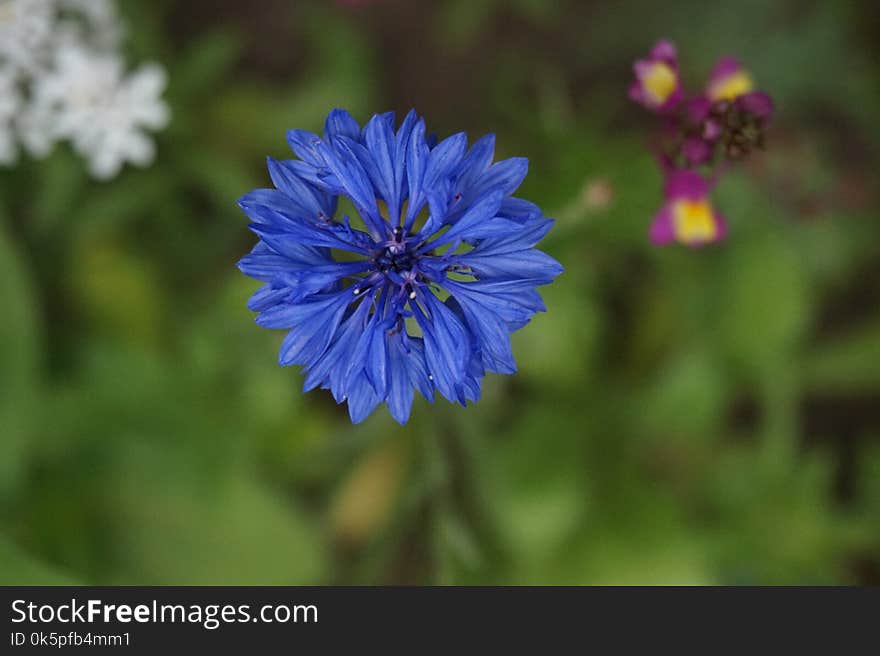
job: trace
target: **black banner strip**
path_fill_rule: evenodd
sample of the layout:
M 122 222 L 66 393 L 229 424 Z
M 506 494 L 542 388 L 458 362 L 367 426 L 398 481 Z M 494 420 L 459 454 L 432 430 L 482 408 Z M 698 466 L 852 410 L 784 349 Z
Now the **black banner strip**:
M 475 651 L 488 639 L 492 652 L 505 645 L 549 651 L 590 651 L 604 641 L 618 648 L 641 645 L 653 650 L 660 644 L 694 643 L 710 648 L 733 645 L 760 647 L 768 635 L 784 636 L 786 645 L 801 641 L 840 649 L 862 631 L 874 630 L 880 602 L 880 589 L 838 588 L 521 588 L 241 587 L 51 587 L 0 587 L 6 632 L 0 639 L 0 654 L 51 650 L 80 651 L 110 648 L 128 653 L 201 653 L 210 649 L 292 653 L 303 647 L 333 654 L 336 648 L 406 648 L 410 651 L 440 646 Z

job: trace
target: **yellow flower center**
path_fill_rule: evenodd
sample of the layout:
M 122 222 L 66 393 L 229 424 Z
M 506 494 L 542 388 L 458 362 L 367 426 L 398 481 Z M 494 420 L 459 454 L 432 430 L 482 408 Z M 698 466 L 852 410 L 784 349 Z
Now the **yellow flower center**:
M 661 62 L 654 62 L 647 73 L 642 80 L 643 87 L 652 102 L 658 106 L 663 104 L 670 97 L 677 87 L 677 77 L 675 72 L 668 64 Z
M 677 241 L 687 244 L 702 243 L 713 240 L 717 234 L 717 226 L 712 208 L 709 202 L 702 200 L 693 201 L 689 200 L 678 200 L 673 207 L 674 228 Z
M 713 102 L 721 100 L 733 101 L 740 96 L 752 91 L 754 87 L 754 82 L 752 77 L 746 70 L 740 70 L 720 80 L 711 86 L 708 93 L 710 98 Z

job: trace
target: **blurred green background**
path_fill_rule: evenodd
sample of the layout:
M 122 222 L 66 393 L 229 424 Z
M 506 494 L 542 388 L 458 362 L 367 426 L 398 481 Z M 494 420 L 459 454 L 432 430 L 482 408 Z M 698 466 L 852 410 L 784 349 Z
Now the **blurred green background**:
M 110 183 L 93 182 L 68 148 L 0 175 L 0 582 L 110 584 L 880 584 L 880 226 L 874 181 L 878 164 L 878 7 L 875 2 L 593 2 L 530 0 L 385 0 L 352 7 L 330 2 L 123 1 L 132 62 L 155 58 L 169 69 L 172 124 L 158 136 L 158 160 L 149 170 L 129 169 Z M 544 294 L 549 310 L 514 337 L 519 374 L 486 378 L 484 400 L 466 409 L 417 399 L 412 422 L 400 428 L 383 408 L 357 427 L 324 391 L 301 396 L 299 372 L 275 364 L 281 334 L 256 327 L 244 303 L 257 284 L 238 273 L 234 263 L 255 241 L 234 201 L 251 188 L 269 185 L 264 156 L 287 157 L 286 128 L 320 130 L 327 111 L 344 106 L 364 121 L 375 111 L 418 109 L 437 133 L 498 134 L 499 156 L 528 155 L 532 168 L 521 192 L 559 220 L 543 245 L 567 270 Z M 738 55 L 778 104 L 768 150 L 724 179 L 714 198 L 732 225 L 729 241 L 705 250 L 651 248 L 645 230 L 661 199 L 661 178 L 644 146 L 653 122 L 626 98 L 631 63 L 662 36 L 677 41 L 686 82 L 698 89 L 718 55 Z

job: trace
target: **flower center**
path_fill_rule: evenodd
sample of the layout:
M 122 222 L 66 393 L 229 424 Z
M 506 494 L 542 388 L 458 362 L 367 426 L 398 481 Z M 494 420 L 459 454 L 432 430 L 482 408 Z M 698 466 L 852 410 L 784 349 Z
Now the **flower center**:
M 663 104 L 673 94 L 677 87 L 677 79 L 675 71 L 668 65 L 662 62 L 655 62 L 651 66 L 647 73 L 643 79 L 643 85 L 645 90 L 653 102 L 658 106 Z
M 377 243 L 372 260 L 377 271 L 383 274 L 395 284 L 401 284 L 401 278 L 414 278 L 413 270 L 418 260 L 418 252 L 412 239 L 408 239 L 402 227 L 395 227 L 390 238 L 386 241 Z
M 711 85 L 708 94 L 712 101 L 726 100 L 731 101 L 753 90 L 754 84 L 752 77 L 747 71 L 740 70 Z
M 375 265 L 380 272 L 387 272 L 406 273 L 412 269 L 417 259 L 415 253 L 406 249 L 404 245 L 390 245 L 385 247 L 381 254 L 374 258 Z
M 674 212 L 676 235 L 679 240 L 684 243 L 699 243 L 711 241 L 717 235 L 717 226 L 711 205 L 706 200 L 680 200 L 675 203 Z

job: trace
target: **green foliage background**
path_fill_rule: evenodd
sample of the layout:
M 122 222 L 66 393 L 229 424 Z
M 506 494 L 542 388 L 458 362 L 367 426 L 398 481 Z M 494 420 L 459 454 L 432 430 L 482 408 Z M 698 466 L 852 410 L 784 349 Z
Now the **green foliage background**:
M 472 584 L 793 584 L 880 583 L 880 226 L 876 194 L 878 97 L 876 3 L 626 1 L 384 0 L 358 10 L 328 2 L 124 1 L 132 61 L 159 59 L 169 70 L 173 124 L 159 136 L 158 162 L 147 170 L 128 169 L 112 183 L 94 183 L 68 149 L 0 175 L 0 584 L 183 584 L 465 583 Z M 301 375 L 275 364 L 280 335 L 256 327 L 244 303 L 256 286 L 233 266 L 254 241 L 234 200 L 249 189 L 268 185 L 264 156 L 286 156 L 286 128 L 318 129 L 333 106 L 346 107 L 363 120 L 376 111 L 416 107 L 439 134 L 497 132 L 500 156 L 529 155 L 532 165 L 523 192 L 559 220 L 544 245 L 568 270 L 544 295 L 549 310 L 514 337 L 520 373 L 486 380 L 484 400 L 468 409 L 417 401 L 411 424 L 399 428 L 383 409 L 355 428 L 323 391 L 301 396 Z M 644 146 L 652 122 L 626 99 L 630 63 L 664 35 L 677 41 L 687 80 L 697 87 L 719 55 L 737 54 L 777 101 L 778 115 L 765 152 L 724 180 L 715 197 L 732 224 L 729 241 L 708 250 L 650 248 L 644 233 L 660 199 L 661 180 Z

